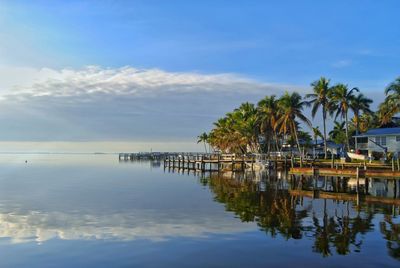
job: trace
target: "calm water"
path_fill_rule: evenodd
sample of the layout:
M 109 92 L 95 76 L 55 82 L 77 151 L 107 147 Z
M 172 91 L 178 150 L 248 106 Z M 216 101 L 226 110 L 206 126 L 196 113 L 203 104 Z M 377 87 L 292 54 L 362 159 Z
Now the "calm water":
M 148 162 L 134 163 L 121 163 L 114 155 L 1 155 L 0 160 L 0 267 L 263 267 L 268 266 L 279 267 L 298 266 L 353 267 L 358 264 L 367 267 L 400 267 L 400 224 L 398 195 L 400 186 L 399 181 L 372 179 L 360 182 L 358 188 L 354 180 L 331 178 L 305 178 L 287 177 L 283 174 L 264 175 L 260 174 L 231 174 L 207 176 L 169 171 Z M 337 194 L 328 195 L 322 192 L 348 192 L 335 201 Z M 357 201 L 356 192 L 367 193 L 370 199 L 364 198 Z M 313 189 L 323 190 L 316 193 Z

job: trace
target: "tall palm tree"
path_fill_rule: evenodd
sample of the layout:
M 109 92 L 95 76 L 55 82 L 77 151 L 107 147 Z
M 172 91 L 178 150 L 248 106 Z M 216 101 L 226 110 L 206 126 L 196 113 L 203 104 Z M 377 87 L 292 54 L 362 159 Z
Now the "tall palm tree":
M 359 88 L 354 88 L 350 90 L 349 90 L 347 85 L 342 84 L 338 84 L 333 87 L 333 88 L 330 93 L 330 98 L 337 108 L 335 119 L 340 115 L 343 121 L 343 118 L 345 123 L 346 141 L 346 147 L 348 151 L 350 150 L 349 137 L 348 122 L 349 124 L 348 117 L 348 112 L 352 101 L 354 97 L 354 92 L 359 92 Z
M 382 125 L 389 123 L 394 115 L 400 112 L 400 77 L 393 82 L 385 89 L 386 98 L 384 102 L 380 105 L 379 109 L 379 113 L 381 124 Z
M 203 142 L 205 151 L 205 153 L 207 153 L 207 149 L 206 144 L 208 142 L 209 136 L 206 132 L 203 132 L 202 134 L 198 136 L 198 140 L 197 143 Z
M 298 128 L 296 118 L 303 122 L 311 128 L 311 123 L 307 117 L 303 113 L 303 109 L 307 102 L 303 101 L 301 96 L 296 92 L 290 93 L 286 92 L 279 100 L 278 104 L 281 111 L 281 114 L 277 122 L 280 124 L 280 132 L 284 134 L 289 134 L 293 137 L 295 137 L 299 152 L 302 156 L 305 153 L 301 151 L 301 149 L 297 132 L 298 132 Z
M 306 95 L 306 98 L 311 98 L 307 105 L 312 105 L 312 117 L 314 118 L 318 111 L 320 107 L 322 108 L 323 126 L 324 143 L 324 147 L 325 159 L 327 158 L 327 140 L 326 125 L 326 121 L 328 113 L 330 113 L 331 109 L 331 103 L 329 99 L 329 93 L 331 89 L 329 85 L 330 80 L 323 77 L 312 83 L 311 85 L 313 88 L 313 93 Z
M 350 103 L 350 107 L 354 113 L 354 122 L 356 126 L 356 135 L 358 135 L 360 130 L 359 125 L 360 112 L 364 113 L 365 114 L 371 114 L 372 112 L 370 109 L 370 105 L 373 101 L 371 99 L 367 98 L 362 94 L 360 93 L 352 99 Z
M 271 141 L 275 140 L 276 150 L 279 151 L 279 143 L 277 134 L 277 130 L 278 124 L 277 125 L 278 117 L 278 100 L 275 95 L 270 96 L 265 96 L 262 100 L 258 102 L 258 109 L 259 113 L 260 127 L 265 137 L 265 141 L 268 145 L 268 153 L 270 150 Z

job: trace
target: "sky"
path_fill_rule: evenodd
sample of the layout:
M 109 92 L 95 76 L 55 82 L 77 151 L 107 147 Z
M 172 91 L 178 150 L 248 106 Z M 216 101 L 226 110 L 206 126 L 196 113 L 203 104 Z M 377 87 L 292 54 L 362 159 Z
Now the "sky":
M 195 150 L 202 147 L 196 145 L 196 136 L 212 128 L 213 122 L 245 101 L 256 102 L 267 94 L 279 95 L 286 91 L 297 91 L 302 94 L 310 92 L 310 83 L 322 76 L 330 78 L 333 84 L 341 82 L 357 88 L 375 101 L 375 106 L 384 99 L 383 89 L 400 74 L 400 24 L 398 17 L 400 1 L 294 1 L 224 1 L 220 0 L 186 1 L 181 0 L 165 1 L 10 1 L 0 0 L 0 141 L 10 151 L 13 145 L 34 150 L 41 141 L 53 144 L 69 142 L 90 142 L 94 147 L 87 146 L 88 150 L 112 150 L 111 143 L 115 143 L 119 150 L 125 144 L 134 151 L 138 143 L 141 150 Z M 319 117 L 313 123 L 319 125 Z

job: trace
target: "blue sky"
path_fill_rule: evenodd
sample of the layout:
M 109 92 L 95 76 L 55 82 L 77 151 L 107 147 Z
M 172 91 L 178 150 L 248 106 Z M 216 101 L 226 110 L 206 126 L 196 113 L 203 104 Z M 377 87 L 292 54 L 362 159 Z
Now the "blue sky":
M 396 1 L 150 1 L 0 1 L 0 74 L 3 78 L 0 84 L 3 106 L 21 110 L 28 115 L 18 117 L 15 112 L 7 112 L 0 119 L 7 129 L 0 129 L 0 140 L 164 140 L 193 141 L 196 134 L 210 127 L 215 119 L 244 101 L 256 101 L 264 95 L 274 93 L 279 95 L 283 90 L 297 90 L 303 93 L 309 90 L 309 84 L 321 76 L 331 78 L 333 82 L 343 82 L 360 88 L 366 95 L 379 101 L 383 99 L 383 88 L 400 74 L 400 30 L 398 18 L 400 3 Z M 173 120 L 165 120 L 184 110 L 191 112 L 178 124 Z M 141 133 L 136 135 L 121 135 L 119 131 L 106 130 L 101 126 L 109 124 L 115 129 L 121 129 L 126 133 Z M 129 81 L 136 72 L 124 72 L 127 67 L 142 73 L 140 80 Z M 114 83 L 103 89 L 104 82 L 110 80 L 108 72 L 112 72 Z M 95 90 L 88 91 L 81 85 L 91 85 Z M 154 125 L 162 127 L 157 136 Z M 172 77 L 176 83 L 163 83 Z M 102 107 L 101 116 L 95 111 Z M 79 80 L 80 86 L 70 82 Z M 219 84 L 220 75 L 225 83 Z M 60 83 L 48 83 L 55 79 Z M 112 91 L 120 86 L 123 90 Z M 133 112 L 137 116 L 128 118 Z M 244 82 L 238 87 L 238 81 Z M 158 88 L 153 92 L 156 83 Z M 153 126 L 149 126 L 150 118 Z

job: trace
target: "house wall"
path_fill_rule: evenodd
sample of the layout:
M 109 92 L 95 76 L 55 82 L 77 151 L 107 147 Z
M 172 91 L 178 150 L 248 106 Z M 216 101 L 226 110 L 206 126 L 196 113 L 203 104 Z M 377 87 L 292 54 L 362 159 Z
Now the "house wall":
M 400 152 L 400 141 L 397 141 L 396 136 L 386 136 L 386 146 L 385 145 L 382 147 L 387 147 L 388 148 L 388 152 Z M 375 152 L 383 152 L 382 148 L 381 148 L 374 143 L 369 140 L 370 139 L 374 140 L 375 142 L 375 137 L 369 137 L 368 142 L 368 153 Z
M 369 140 L 371 139 L 375 141 L 376 140 L 376 136 L 371 136 L 369 137 L 368 138 L 368 144 L 364 143 L 358 143 L 357 146 L 358 149 L 363 149 L 368 150 L 369 154 L 373 152 L 383 152 L 382 148 L 381 148 L 374 143 Z M 385 145 L 383 146 L 388 148 L 388 152 L 400 152 L 400 141 L 397 141 L 396 136 L 386 136 L 386 147 Z M 378 136 L 381 137 L 383 136 Z

